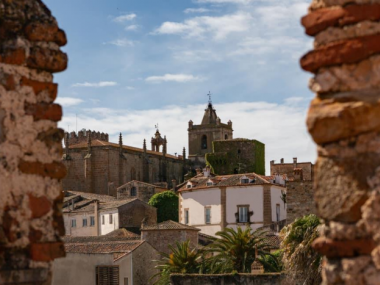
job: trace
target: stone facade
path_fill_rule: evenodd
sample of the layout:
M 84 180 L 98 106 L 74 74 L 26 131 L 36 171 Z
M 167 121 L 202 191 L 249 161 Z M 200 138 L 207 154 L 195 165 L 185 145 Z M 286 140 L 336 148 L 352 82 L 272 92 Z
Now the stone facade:
M 65 166 L 59 161 L 62 154 L 61 142 L 64 131 L 57 129 L 57 122 L 61 120 L 62 112 L 61 106 L 54 103 L 57 96 L 57 84 L 53 83 L 53 73 L 65 70 L 67 66 L 68 56 L 59 48 L 66 44 L 66 37 L 48 8 L 40 1 L 31 0 L 15 1 L 0 0 L 0 175 L 0 284 L 49 284 L 51 276 L 51 260 L 65 255 L 64 248 L 60 238 L 64 233 L 63 221 L 60 206 L 63 198 L 60 181 L 66 174 Z
M 167 189 L 159 187 L 155 185 L 142 182 L 133 180 L 133 181 L 127 183 L 117 188 L 117 199 L 124 199 L 137 198 L 147 203 L 148 203 L 150 199 L 154 194 L 159 193 L 160 193 L 167 190 Z
M 189 121 L 188 135 L 189 137 L 189 158 L 193 163 L 195 168 L 203 168 L 205 165 L 205 154 L 213 152 L 212 149 L 212 142 L 218 140 L 233 139 L 233 134 L 232 123 L 230 120 L 227 124 L 221 123 L 220 119 L 217 115 L 215 110 L 210 102 L 205 110 L 204 116 L 200 125 L 194 125 L 193 121 Z
M 294 169 L 298 168 L 302 169 L 303 177 L 304 180 L 313 180 L 314 178 L 314 167 L 313 163 L 309 162 L 298 162 L 296 157 L 294 158 L 293 159 L 293 163 L 285 163 L 283 158 L 280 161 L 280 163 L 275 163 L 274 159 L 270 163 L 270 171 L 271 175 L 280 174 L 286 174 L 289 180 L 293 180 L 294 178 Z
M 123 145 L 121 135 L 118 144 L 97 140 L 93 140 L 89 136 L 88 141 L 72 145 L 69 144 L 65 149 L 65 154 L 62 160 L 67 169 L 67 175 L 63 182 L 63 190 L 80 191 L 99 194 L 116 195 L 116 189 L 129 181 L 136 180 L 153 184 L 160 182 L 167 182 L 170 188 L 173 179 L 179 182 L 183 181 L 183 178 L 186 161 L 185 157 L 181 156 L 178 157 L 161 152 L 147 150 L 145 140 L 142 149 Z
M 286 200 L 287 208 L 286 206 L 287 214 L 287 224 L 293 223 L 295 219 L 300 218 L 306 215 L 312 214 L 316 214 L 314 198 L 313 181 L 300 180 L 296 181 L 287 181 L 286 186 Z
M 227 139 L 229 140 L 212 141 L 213 153 L 207 153 L 205 157 L 206 159 L 206 163 L 212 167 L 214 173 L 221 175 L 254 172 L 258 174 L 265 175 L 265 145 L 259 141 L 244 139 Z
M 301 19 L 308 35 L 315 36 L 315 49 L 309 52 L 301 58 L 301 65 L 304 70 L 312 72 L 315 76 L 310 83 L 310 87 L 316 94 L 316 98 L 312 100 L 307 119 L 307 126 L 312 137 L 318 145 L 318 158 L 315 171 L 315 190 L 316 212 L 325 221 L 325 227 L 320 238 L 313 243 L 314 248 L 326 257 L 322 275 L 324 284 L 379 284 L 380 276 L 380 240 L 379 236 L 380 200 L 380 160 L 379 147 L 380 138 L 379 69 L 380 37 L 377 28 L 380 17 L 380 1 L 358 0 L 313 0 L 307 15 Z

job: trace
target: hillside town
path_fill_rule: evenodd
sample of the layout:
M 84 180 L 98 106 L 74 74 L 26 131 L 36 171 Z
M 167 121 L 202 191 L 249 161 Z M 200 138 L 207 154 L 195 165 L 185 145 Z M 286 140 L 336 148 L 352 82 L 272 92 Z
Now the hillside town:
M 376 285 L 380 284 L 380 76 L 380 2 L 376 0 L 302 0 L 280 1 L 220 0 L 178 1 L 0 0 L 0 285 L 199 285 Z M 199 95 L 211 85 L 221 92 L 220 104 L 214 105 L 209 91 L 207 107 Z M 294 93 L 303 93 L 307 85 L 315 96 L 307 107 L 300 107 L 310 96 L 294 97 Z M 149 134 L 144 130 L 159 117 L 170 126 L 165 129 L 157 125 Z M 68 128 L 76 122 L 78 109 L 85 128 Z M 313 77 L 307 82 L 304 71 L 311 73 Z M 316 163 L 312 158 L 312 150 L 317 154 Z M 313 148 L 306 148 L 309 139 Z

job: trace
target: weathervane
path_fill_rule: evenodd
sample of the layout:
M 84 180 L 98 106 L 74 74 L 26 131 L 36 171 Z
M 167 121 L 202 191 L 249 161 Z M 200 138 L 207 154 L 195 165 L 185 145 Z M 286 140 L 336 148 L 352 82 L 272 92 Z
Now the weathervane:
M 211 104 L 212 103 L 211 98 L 211 92 L 209 91 L 210 92 L 206 95 L 209 97 L 209 104 Z

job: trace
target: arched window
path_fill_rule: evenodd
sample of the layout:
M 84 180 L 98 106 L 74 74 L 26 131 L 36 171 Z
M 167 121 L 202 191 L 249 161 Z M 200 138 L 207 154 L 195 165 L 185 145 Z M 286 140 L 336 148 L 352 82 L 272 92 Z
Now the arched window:
M 228 138 L 228 135 L 226 133 L 225 135 L 225 140 L 229 139 Z
M 132 187 L 130 191 L 130 196 L 137 196 L 137 191 L 136 187 Z
M 136 180 L 136 171 L 134 167 L 132 167 L 131 170 L 131 180 Z
M 201 148 L 203 149 L 207 149 L 207 136 L 205 135 L 203 135 L 201 141 Z

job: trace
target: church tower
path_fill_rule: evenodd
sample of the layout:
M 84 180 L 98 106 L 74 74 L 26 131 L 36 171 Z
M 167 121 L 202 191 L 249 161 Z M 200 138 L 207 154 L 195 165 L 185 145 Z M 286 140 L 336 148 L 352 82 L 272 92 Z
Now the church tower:
M 233 135 L 232 122 L 229 120 L 227 124 L 221 123 L 221 119 L 217 116 L 216 111 L 213 107 L 212 103 L 210 98 L 209 102 L 204 114 L 202 121 L 200 125 L 194 125 L 192 120 L 189 121 L 188 133 L 189 139 L 189 153 L 188 157 L 194 164 L 194 168 L 203 168 L 205 165 L 205 153 L 212 153 L 212 143 L 213 141 L 233 139 Z

